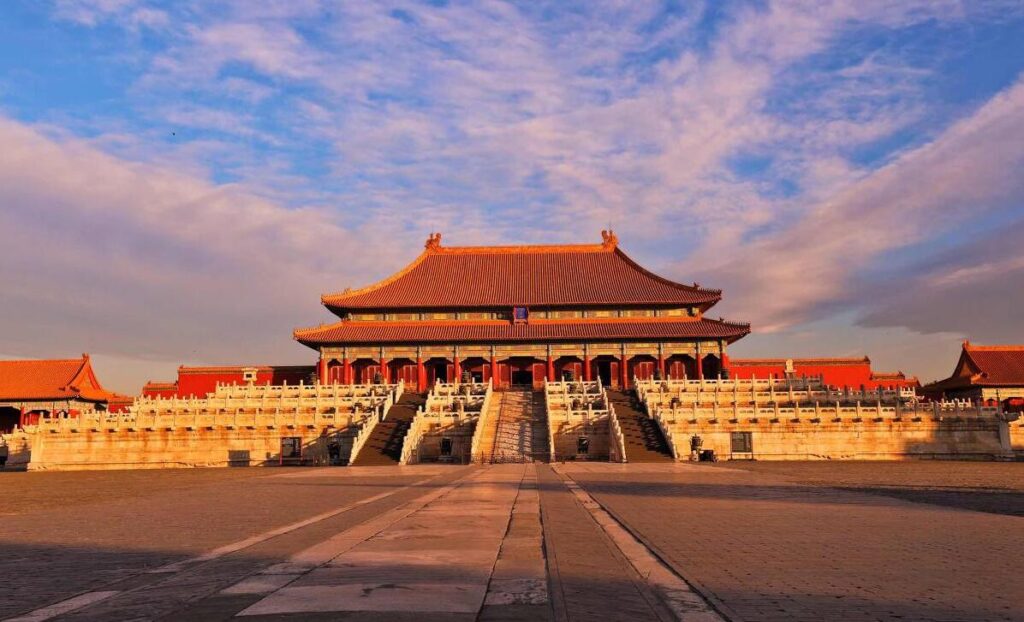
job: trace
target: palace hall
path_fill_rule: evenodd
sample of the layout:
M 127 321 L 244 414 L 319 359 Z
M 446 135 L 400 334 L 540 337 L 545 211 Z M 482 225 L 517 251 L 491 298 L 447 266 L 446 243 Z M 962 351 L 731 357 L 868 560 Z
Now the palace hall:
M 605 386 L 628 388 L 633 379 L 727 377 L 729 372 L 728 345 L 750 333 L 750 325 L 709 318 L 706 313 L 721 299 L 722 291 L 674 282 L 644 269 L 620 249 L 613 231 L 603 231 L 601 244 L 534 246 L 447 247 L 441 244 L 441 234 L 431 234 L 422 253 L 398 273 L 370 286 L 322 296 L 322 303 L 340 319 L 336 323 L 295 330 L 294 339 L 320 353 L 316 374 L 321 383 L 403 382 L 424 391 L 438 380 L 445 382 L 466 378 L 494 384 L 496 388 L 514 385 L 542 386 L 544 380 L 601 380 Z

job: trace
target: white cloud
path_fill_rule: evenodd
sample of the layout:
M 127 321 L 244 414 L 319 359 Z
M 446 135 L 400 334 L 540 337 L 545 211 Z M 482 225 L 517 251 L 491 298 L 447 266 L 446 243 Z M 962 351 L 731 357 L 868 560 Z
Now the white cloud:
M 105 154 L 76 139 L 54 139 L 17 122 L 0 119 L 0 205 L 0 281 L 4 282 L 7 309 L 0 336 L 10 354 L 35 354 L 87 350 L 100 354 L 150 359 L 233 360 L 309 357 L 289 340 L 292 327 L 327 318 L 317 303 L 321 291 L 358 283 L 375 272 L 388 249 L 373 242 L 384 239 L 372 225 L 350 230 L 324 209 L 287 209 L 232 186 L 221 186 L 166 168 L 127 162 Z
M 731 290 L 733 304 L 764 328 L 777 328 L 804 321 L 828 303 L 857 304 L 858 292 L 849 290 L 859 273 L 884 254 L 954 230 L 966 223 L 1003 211 L 1020 216 L 1020 206 L 1024 201 L 1024 180 L 1019 173 L 1024 167 L 1024 82 L 1018 82 L 985 104 L 973 114 L 951 126 L 934 141 L 906 153 L 878 170 L 867 172 L 824 199 L 794 225 L 777 234 L 733 250 L 729 260 L 717 265 L 704 264 L 704 270 Z

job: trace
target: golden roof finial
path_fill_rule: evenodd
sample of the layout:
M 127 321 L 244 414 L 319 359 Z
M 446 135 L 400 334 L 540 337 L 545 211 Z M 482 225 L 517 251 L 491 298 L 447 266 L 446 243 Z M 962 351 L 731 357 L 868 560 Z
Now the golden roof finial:
M 437 232 L 438 233 L 431 233 L 428 238 L 425 244 L 425 249 L 435 249 L 440 247 L 441 233 Z
M 617 247 L 618 239 L 613 230 L 609 229 L 601 231 L 602 240 L 602 245 L 607 249 L 613 249 Z

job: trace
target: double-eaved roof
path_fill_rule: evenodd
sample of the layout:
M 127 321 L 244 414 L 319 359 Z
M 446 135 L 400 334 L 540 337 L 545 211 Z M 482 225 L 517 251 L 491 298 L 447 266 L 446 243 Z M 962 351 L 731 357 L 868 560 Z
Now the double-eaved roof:
M 441 247 L 439 234 L 432 234 L 420 256 L 398 273 L 369 287 L 322 296 L 322 303 L 343 319 L 350 313 L 395 313 L 438 311 L 511 310 L 514 306 L 537 309 L 696 308 L 703 312 L 720 300 L 722 291 L 677 283 L 645 270 L 618 248 L 617 239 L 612 232 L 603 232 L 604 243 L 594 245 Z M 534 314 L 526 324 L 494 319 L 423 320 L 343 320 L 330 325 L 296 330 L 295 339 L 311 347 L 330 344 L 448 343 L 457 342 L 502 343 L 594 340 L 689 339 L 723 339 L 731 342 L 749 333 L 749 325 L 678 314 L 672 316 L 636 317 L 541 318 Z
M 406 267 L 391 277 L 367 287 L 323 296 L 322 303 L 339 315 L 352 310 L 451 309 L 527 307 L 588 307 L 641 305 L 709 307 L 721 299 L 721 291 L 676 283 L 651 273 L 637 264 L 618 248 L 614 235 L 606 235 L 605 243 L 590 245 L 477 247 L 440 247 L 440 235 L 429 239 L 425 251 Z

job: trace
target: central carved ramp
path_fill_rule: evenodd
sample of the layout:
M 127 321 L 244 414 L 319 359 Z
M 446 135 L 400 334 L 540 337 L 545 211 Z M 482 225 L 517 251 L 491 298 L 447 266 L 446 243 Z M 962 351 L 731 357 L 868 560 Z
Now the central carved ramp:
M 410 391 L 403 394 L 397 403 L 390 408 L 382 420 L 376 423 L 371 435 L 352 462 L 352 466 L 376 466 L 397 465 L 400 461 L 404 439 L 416 415 L 417 409 L 425 403 L 425 399 L 422 395 Z
M 486 453 L 484 460 L 494 463 L 548 462 L 550 457 L 546 412 L 543 400 L 537 393 L 531 390 L 512 390 L 501 393 L 500 404 L 494 424 L 493 440 L 488 461 Z
M 644 412 L 637 408 L 637 403 L 633 394 L 607 388 L 608 401 L 613 405 L 623 437 L 625 458 L 629 462 L 672 462 L 673 458 L 667 442 L 656 422 Z

